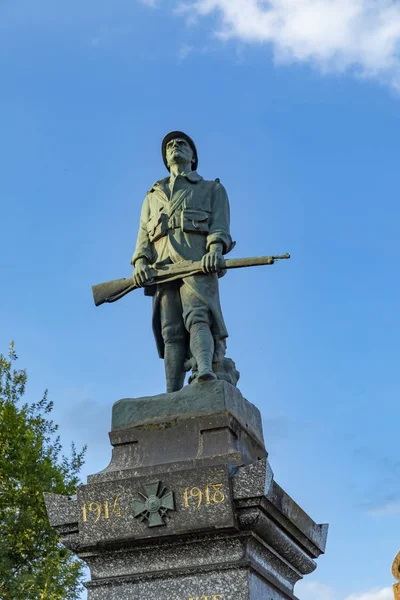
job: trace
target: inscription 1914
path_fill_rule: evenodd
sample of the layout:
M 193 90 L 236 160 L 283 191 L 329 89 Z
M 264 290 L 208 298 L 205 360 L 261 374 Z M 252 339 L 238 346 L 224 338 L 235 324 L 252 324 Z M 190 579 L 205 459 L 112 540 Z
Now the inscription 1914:
M 109 519 L 111 517 L 121 517 L 121 510 L 119 506 L 119 497 L 115 496 L 112 501 L 97 502 L 93 501 L 82 505 L 82 519 L 83 523 L 87 522 L 88 518 L 88 513 L 91 513 L 93 516 L 93 523 L 97 523 L 101 518 L 105 519 Z

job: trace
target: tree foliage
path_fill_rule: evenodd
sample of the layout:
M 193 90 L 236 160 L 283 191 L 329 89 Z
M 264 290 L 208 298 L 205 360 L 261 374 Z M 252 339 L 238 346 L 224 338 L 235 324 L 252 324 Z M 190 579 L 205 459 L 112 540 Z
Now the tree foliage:
M 78 482 L 78 474 L 83 463 L 85 448 L 78 453 L 73 443 L 69 457 L 63 456 L 60 440 L 56 433 L 58 426 L 49 418 L 54 404 L 48 399 L 46 390 L 41 400 L 34 404 L 22 403 L 28 376 L 25 369 L 13 369 L 13 363 L 18 360 L 12 343 L 7 357 L 0 353 L 0 599 L 5 600 L 76 600 L 81 589 L 82 565 L 71 553 L 59 543 L 57 532 L 50 527 L 43 499 L 43 491 L 73 496 Z

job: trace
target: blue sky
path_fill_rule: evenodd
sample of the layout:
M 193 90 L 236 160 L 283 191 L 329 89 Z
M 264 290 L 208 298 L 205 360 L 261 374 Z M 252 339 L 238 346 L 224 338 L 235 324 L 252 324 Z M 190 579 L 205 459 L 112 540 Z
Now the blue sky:
M 398 2 L 383 0 L 377 5 L 366 0 L 292 0 L 258 3 L 254 0 L 201 0 L 180 6 L 176 2 L 100 1 L 1 0 L 0 8 L 1 132 L 1 262 L 0 337 L 2 353 L 14 338 L 21 365 L 29 371 L 28 399 L 35 400 L 47 386 L 64 445 L 89 443 L 83 478 L 107 465 L 110 455 L 108 436 L 112 403 L 122 397 L 148 395 L 163 392 L 163 365 L 156 353 L 150 326 L 151 302 L 138 291 L 113 305 L 94 308 L 90 285 L 131 274 L 129 263 L 136 237 L 141 201 L 153 181 L 166 175 L 158 147 L 165 132 L 181 128 L 195 139 L 199 152 L 199 172 L 208 179 L 220 178 L 229 193 L 236 257 L 291 252 L 292 260 L 270 267 L 233 271 L 220 282 L 223 307 L 229 331 L 228 352 L 241 372 L 240 390 L 263 411 L 266 444 L 276 479 L 317 522 L 330 522 L 327 551 L 316 572 L 296 589 L 301 600 L 391 600 L 391 564 L 399 548 L 400 486 L 397 402 L 399 396 L 398 157 L 400 111 L 399 72 L 400 9 Z

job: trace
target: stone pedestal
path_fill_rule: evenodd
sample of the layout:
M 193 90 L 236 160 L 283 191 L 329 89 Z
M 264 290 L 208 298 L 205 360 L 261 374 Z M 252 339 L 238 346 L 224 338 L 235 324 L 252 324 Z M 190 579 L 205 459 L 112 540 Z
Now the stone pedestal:
M 50 523 L 59 530 L 64 544 L 75 552 L 90 567 L 91 579 L 87 584 L 89 600 L 266 600 L 294 599 L 294 584 L 316 568 L 315 560 L 325 549 L 328 525 L 317 525 L 275 482 L 264 445 L 260 414 L 257 408 L 242 397 L 241 393 L 227 382 L 214 381 L 185 387 L 179 392 L 146 398 L 120 400 L 114 404 L 110 437 L 113 448 L 112 460 L 106 469 L 88 478 L 88 483 L 78 488 L 76 497 L 71 499 L 51 494 L 45 495 Z

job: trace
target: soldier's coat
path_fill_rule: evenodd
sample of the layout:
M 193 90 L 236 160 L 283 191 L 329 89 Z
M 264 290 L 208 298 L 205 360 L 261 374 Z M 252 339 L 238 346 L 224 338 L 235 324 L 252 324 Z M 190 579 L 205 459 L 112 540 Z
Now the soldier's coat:
M 183 260 L 200 260 L 209 250 L 212 242 L 220 242 L 223 246 L 223 254 L 228 253 L 234 245 L 230 233 L 230 213 L 228 197 L 224 187 L 218 180 L 212 181 L 205 180 L 196 171 L 176 177 L 171 191 L 169 184 L 169 177 L 157 181 L 147 193 L 143 204 L 136 246 L 133 258 L 133 262 L 142 257 L 147 258 L 151 264 L 158 263 L 176 263 Z M 220 305 L 217 273 L 208 274 L 184 278 L 183 284 L 189 287 L 192 292 L 209 307 L 212 316 L 211 327 L 214 338 L 218 340 L 228 336 Z M 162 358 L 164 354 L 164 344 L 161 336 L 159 310 L 156 293 L 153 314 L 153 327 L 159 353 Z

